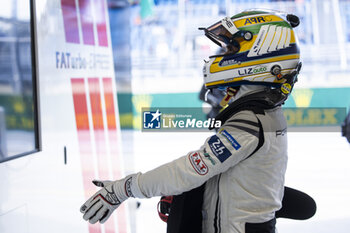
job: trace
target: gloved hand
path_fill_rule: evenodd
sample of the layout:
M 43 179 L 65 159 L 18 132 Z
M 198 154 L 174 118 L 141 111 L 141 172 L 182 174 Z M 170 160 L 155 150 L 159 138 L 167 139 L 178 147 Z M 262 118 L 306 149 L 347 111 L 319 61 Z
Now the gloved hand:
M 93 224 L 97 222 L 104 223 L 110 216 L 115 209 L 118 208 L 121 203 L 130 197 L 135 197 L 134 193 L 136 193 L 138 197 L 144 197 L 138 187 L 137 182 L 138 174 L 127 176 L 127 177 L 121 180 L 113 181 L 103 181 L 93 180 L 92 182 L 97 186 L 102 188 L 97 192 L 82 205 L 79 211 L 84 214 L 83 216 L 84 220 L 88 221 Z

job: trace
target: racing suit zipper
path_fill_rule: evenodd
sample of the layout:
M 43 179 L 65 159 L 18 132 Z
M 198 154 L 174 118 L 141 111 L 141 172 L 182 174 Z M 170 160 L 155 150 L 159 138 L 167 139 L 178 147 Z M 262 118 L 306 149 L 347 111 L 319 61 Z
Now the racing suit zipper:
M 217 198 L 215 211 L 214 224 L 215 233 L 219 233 L 221 232 L 221 228 L 220 223 L 221 225 L 220 207 L 220 183 L 221 175 L 220 173 L 218 180 L 218 184 L 217 188 L 218 196 Z

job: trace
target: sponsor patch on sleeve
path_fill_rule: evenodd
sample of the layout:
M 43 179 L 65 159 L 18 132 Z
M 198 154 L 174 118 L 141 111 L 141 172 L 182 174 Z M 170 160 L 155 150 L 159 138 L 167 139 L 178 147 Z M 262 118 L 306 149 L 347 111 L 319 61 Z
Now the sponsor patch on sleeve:
M 219 159 L 221 163 L 223 162 L 232 155 L 231 153 L 225 146 L 219 138 L 215 135 L 209 139 L 208 144 L 211 150 L 215 156 Z
M 241 148 L 241 145 L 236 141 L 238 140 L 235 140 L 233 136 L 229 134 L 226 130 L 224 130 L 224 129 L 220 131 L 220 134 L 224 136 L 231 144 L 233 147 L 233 148 L 237 150 Z
M 194 152 L 194 153 L 189 154 L 189 160 L 192 166 L 196 172 L 200 175 L 206 175 L 208 172 L 208 167 L 202 159 L 199 153 L 198 152 Z

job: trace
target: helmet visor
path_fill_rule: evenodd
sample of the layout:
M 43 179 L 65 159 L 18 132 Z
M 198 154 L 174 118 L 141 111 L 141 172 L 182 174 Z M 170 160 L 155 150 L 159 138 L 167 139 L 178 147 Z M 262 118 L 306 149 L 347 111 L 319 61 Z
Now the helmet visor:
M 204 30 L 205 36 L 206 36 L 212 41 L 219 46 L 225 49 L 225 54 L 230 53 L 230 54 L 235 53 L 239 51 L 239 43 L 235 40 L 237 35 L 238 30 L 235 26 L 231 19 L 227 17 L 222 20 L 218 22 L 207 28 L 199 28 L 200 30 Z

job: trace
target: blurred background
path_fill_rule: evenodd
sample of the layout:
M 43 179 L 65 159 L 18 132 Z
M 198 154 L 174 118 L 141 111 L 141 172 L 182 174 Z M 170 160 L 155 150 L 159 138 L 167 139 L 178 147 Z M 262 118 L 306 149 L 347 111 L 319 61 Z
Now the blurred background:
M 201 71 L 203 60 L 216 53 L 218 47 L 204 36 L 198 27 L 208 26 L 227 15 L 233 15 L 245 9 L 256 8 L 275 9 L 298 15 L 302 23 L 295 29 L 300 41 L 303 68 L 296 88 L 303 89 L 294 93 L 294 97 L 289 100 L 286 106 L 291 107 L 348 107 L 350 103 L 350 92 L 345 88 L 350 86 L 350 80 L 348 76 L 350 60 L 349 52 L 350 30 L 350 1 L 340 0 L 298 0 L 292 1 L 246 0 L 188 0 L 143 0 L 139 2 L 125 2 L 118 0 L 109 1 L 110 18 L 116 75 L 118 86 L 121 122 L 122 128 L 135 128 L 139 127 L 138 113 L 141 105 L 147 105 L 161 107 L 165 105 L 169 107 L 176 106 L 202 106 L 197 97 L 202 83 L 202 76 Z

